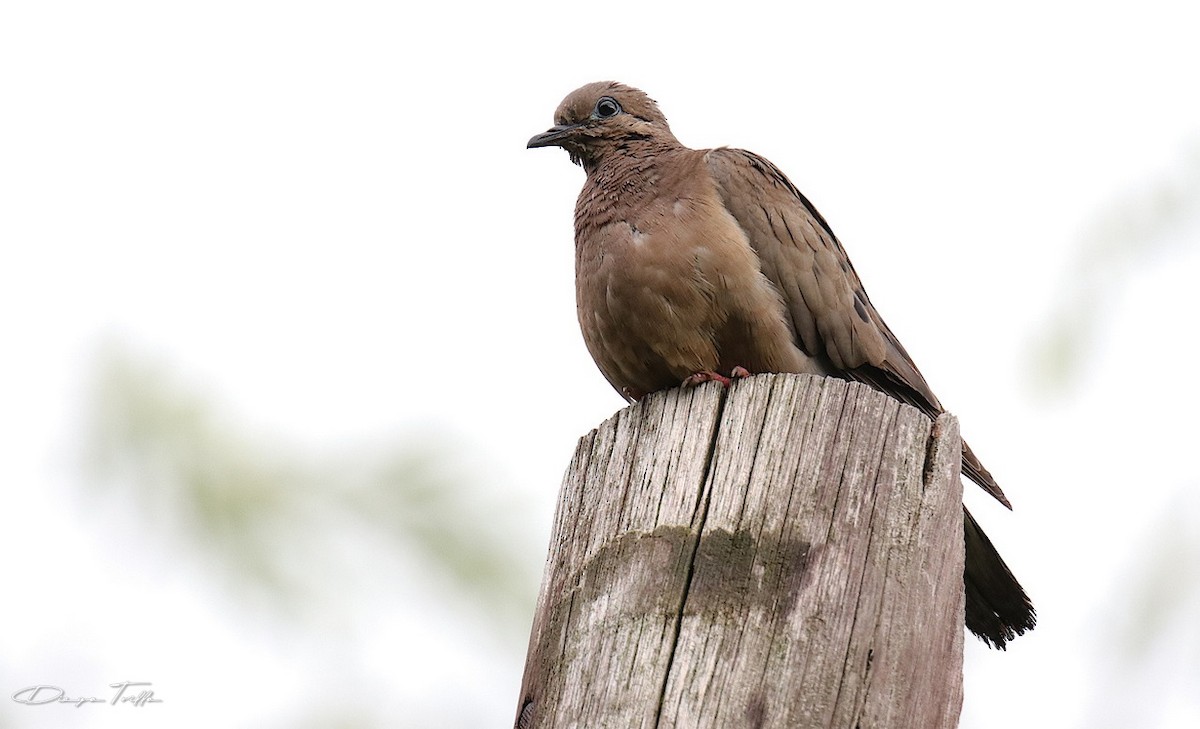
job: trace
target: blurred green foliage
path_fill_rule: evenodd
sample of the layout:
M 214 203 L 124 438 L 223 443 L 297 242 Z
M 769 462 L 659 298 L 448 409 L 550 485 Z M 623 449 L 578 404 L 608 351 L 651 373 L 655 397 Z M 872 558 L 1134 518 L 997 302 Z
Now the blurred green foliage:
M 1117 528 L 1107 535 L 1129 546 L 1130 564 L 1113 567 L 1116 587 L 1104 605 L 1089 606 L 1096 636 L 1095 663 L 1087 679 L 1091 689 L 1086 727 L 1168 726 L 1171 681 L 1182 672 L 1183 685 L 1200 676 L 1200 634 L 1194 629 L 1196 605 L 1200 605 L 1200 539 L 1195 528 L 1200 510 L 1185 488 L 1145 533 L 1127 533 Z M 1042 331 L 1035 333 L 1031 380 L 1044 396 L 1068 394 L 1097 347 L 1107 336 L 1103 325 L 1131 277 L 1182 249 L 1195 249 L 1200 242 L 1192 233 L 1200 219 L 1200 147 L 1199 143 L 1180 156 L 1176 166 L 1102 208 L 1084 232 Z M 1168 311 L 1162 315 L 1179 320 L 1180 332 L 1193 328 L 1194 311 Z M 1180 482 L 1189 488 L 1196 485 L 1192 471 L 1181 472 Z M 1129 498 L 1136 498 L 1137 485 L 1130 485 Z M 1091 539 L 1100 534 L 1093 528 Z
M 217 410 L 214 399 L 182 379 L 166 365 L 140 360 L 120 347 L 109 344 L 98 359 L 87 440 L 87 461 L 94 497 L 123 497 L 135 510 L 147 533 L 208 566 L 240 595 L 255 592 L 286 615 L 314 602 L 325 607 L 342 603 L 351 612 L 356 550 L 383 548 L 416 563 L 452 592 L 453 603 L 487 606 L 479 612 L 505 637 L 525 634 L 536 594 L 537 576 L 530 563 L 518 516 L 526 506 L 503 493 L 487 492 L 457 465 L 452 448 L 426 437 L 350 453 L 324 454 L 250 435 Z M 428 588 L 429 577 L 408 576 Z
M 1032 382 L 1042 395 L 1066 394 L 1097 345 L 1110 306 L 1133 275 L 1162 254 L 1181 245 L 1196 247 L 1198 240 L 1177 234 L 1183 226 L 1200 216 L 1200 143 L 1181 155 L 1176 168 L 1104 206 L 1082 234 L 1076 253 L 1068 263 L 1068 272 L 1061 277 L 1056 300 L 1047 316 L 1044 330 L 1035 334 L 1032 349 Z

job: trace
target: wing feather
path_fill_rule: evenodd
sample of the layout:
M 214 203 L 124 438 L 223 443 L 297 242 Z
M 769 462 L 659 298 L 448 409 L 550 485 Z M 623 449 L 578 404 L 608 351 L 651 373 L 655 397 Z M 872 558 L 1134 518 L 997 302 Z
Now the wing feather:
M 827 359 L 835 369 L 871 384 L 934 416 L 943 408 L 905 350 L 874 307 L 843 248 L 822 216 L 778 168 L 767 160 L 744 150 L 722 148 L 708 152 L 709 166 L 726 207 L 742 227 L 762 263 L 764 274 L 777 286 L 783 296 L 800 346 L 811 356 Z
M 742 228 L 760 260 L 763 273 L 781 292 L 797 343 L 805 353 L 827 364 L 831 370 L 872 386 L 936 418 L 943 408 L 905 349 L 872 304 L 843 247 L 819 212 L 782 172 L 766 159 L 742 149 L 718 148 L 707 151 L 708 166 L 726 208 Z M 1007 506 L 1008 502 L 992 477 L 964 441 L 963 472 Z

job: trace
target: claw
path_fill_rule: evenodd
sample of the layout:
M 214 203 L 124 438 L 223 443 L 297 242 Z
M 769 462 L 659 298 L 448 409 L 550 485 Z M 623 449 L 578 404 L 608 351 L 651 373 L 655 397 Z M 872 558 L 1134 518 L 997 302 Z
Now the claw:
M 731 370 L 730 376 L 727 377 L 715 371 L 710 370 L 697 372 L 686 378 L 682 383 L 682 387 L 693 387 L 702 383 L 712 381 L 718 382 L 727 387 L 731 385 L 733 380 L 751 376 L 751 374 L 745 367 L 737 366 Z
M 713 381 L 718 382 L 726 386 L 731 384 L 730 378 L 724 376 L 714 371 L 702 371 L 693 374 L 683 380 L 682 387 L 693 387 L 706 382 Z

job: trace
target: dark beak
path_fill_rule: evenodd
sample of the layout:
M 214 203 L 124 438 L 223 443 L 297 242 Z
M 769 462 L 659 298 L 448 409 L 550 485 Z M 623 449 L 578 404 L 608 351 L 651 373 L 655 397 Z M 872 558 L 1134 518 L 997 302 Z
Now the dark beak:
M 527 144 L 527 149 L 554 146 L 560 146 L 563 141 L 569 138 L 579 125 L 556 125 L 545 132 L 532 137 Z

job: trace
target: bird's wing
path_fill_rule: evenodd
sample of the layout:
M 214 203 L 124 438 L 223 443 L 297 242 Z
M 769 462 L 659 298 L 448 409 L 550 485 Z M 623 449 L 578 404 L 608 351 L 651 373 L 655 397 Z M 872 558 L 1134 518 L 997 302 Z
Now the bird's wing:
M 943 408 L 912 360 L 871 303 L 845 251 L 821 215 L 777 167 L 765 159 L 747 151 L 722 148 L 708 152 L 708 165 L 726 208 L 743 229 L 761 262 L 763 272 L 781 292 L 796 334 L 797 344 L 810 356 L 830 362 L 835 369 L 855 379 L 864 381 L 935 417 Z
M 872 386 L 936 418 L 943 408 L 905 349 L 871 303 L 845 251 L 822 216 L 782 172 L 769 161 L 745 150 L 722 148 L 707 152 L 708 167 L 726 208 L 742 228 L 760 260 L 763 273 L 780 291 L 792 323 L 797 345 L 811 357 L 829 362 L 835 370 Z M 1008 503 L 995 481 L 964 443 L 963 471 L 1004 504 Z

